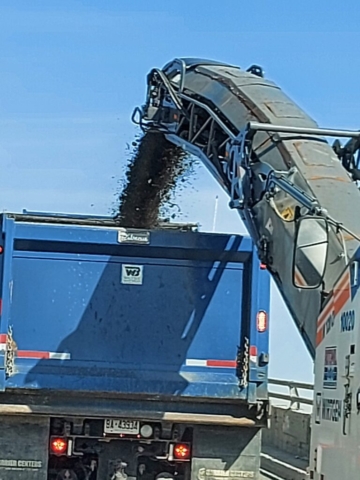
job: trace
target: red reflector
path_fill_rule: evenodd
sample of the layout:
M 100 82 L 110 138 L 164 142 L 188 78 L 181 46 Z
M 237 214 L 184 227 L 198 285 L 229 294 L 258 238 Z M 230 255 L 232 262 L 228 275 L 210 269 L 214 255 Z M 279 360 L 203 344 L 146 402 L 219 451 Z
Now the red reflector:
M 180 460 L 185 460 L 189 459 L 190 455 L 190 446 L 186 444 L 175 444 L 174 447 L 174 458 Z
M 267 313 L 264 311 L 259 311 L 257 314 L 257 328 L 258 332 L 262 333 L 262 332 L 266 331 L 267 327 Z
M 61 438 L 53 438 L 51 442 L 51 451 L 56 454 L 63 454 L 66 452 L 67 448 L 67 442 L 65 439 Z
M 267 268 L 266 264 L 262 263 L 260 263 L 260 269 L 262 270 L 266 270 Z
M 250 352 L 249 350 L 250 356 L 251 357 L 257 357 L 257 347 L 255 346 L 250 346 Z

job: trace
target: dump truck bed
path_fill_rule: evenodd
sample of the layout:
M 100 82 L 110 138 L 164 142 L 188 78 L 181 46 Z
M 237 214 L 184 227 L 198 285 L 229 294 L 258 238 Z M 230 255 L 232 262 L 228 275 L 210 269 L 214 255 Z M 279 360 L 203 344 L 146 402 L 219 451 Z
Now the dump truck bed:
M 133 398 L 183 398 L 245 400 L 267 399 L 267 383 L 268 332 L 257 329 L 257 312 L 268 312 L 269 296 L 269 279 L 266 271 L 262 271 L 249 238 L 233 235 L 200 233 L 175 229 L 145 231 L 121 229 L 110 219 L 99 219 L 3 214 L 2 219 L 2 236 L 0 263 L 2 309 L 0 324 L 0 388 L 4 391 L 58 391 L 110 393 Z

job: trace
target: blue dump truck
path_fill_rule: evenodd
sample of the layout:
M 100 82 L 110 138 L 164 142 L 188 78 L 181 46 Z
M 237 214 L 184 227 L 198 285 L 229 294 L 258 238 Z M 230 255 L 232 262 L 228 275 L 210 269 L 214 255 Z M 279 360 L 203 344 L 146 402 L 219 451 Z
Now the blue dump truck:
M 258 479 L 261 428 L 267 425 L 268 407 L 267 393 L 269 276 L 258 260 L 251 239 L 237 235 L 200 233 L 190 226 L 169 225 L 152 231 L 119 228 L 112 219 L 33 214 L 5 214 L 1 218 L 0 267 L 1 306 L 0 329 L 0 426 L 0 480 L 7 480 L 157 480 L 162 479 L 197 480 Z

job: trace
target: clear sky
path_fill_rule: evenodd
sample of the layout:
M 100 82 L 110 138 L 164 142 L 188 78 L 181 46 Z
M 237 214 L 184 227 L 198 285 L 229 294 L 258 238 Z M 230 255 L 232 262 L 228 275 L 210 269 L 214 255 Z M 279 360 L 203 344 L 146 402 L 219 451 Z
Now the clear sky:
M 146 74 L 152 67 L 160 67 L 176 56 L 192 56 L 222 60 L 245 68 L 254 63 L 262 65 L 268 78 L 276 82 L 322 126 L 342 128 L 360 128 L 360 56 L 360 0 L 304 0 L 298 1 L 286 0 L 206 0 L 111 0 L 0 0 L 0 209 L 11 211 L 27 210 L 106 214 L 112 210 L 128 154 L 128 146 L 137 131 L 130 121 L 131 111 L 144 100 Z M 273 289 L 272 299 L 271 358 L 271 376 L 312 381 L 312 363 L 277 292 Z M 213 228 L 215 197 L 220 196 L 216 223 L 216 231 L 245 232 L 236 213 L 227 208 L 227 199 L 204 169 L 199 168 L 190 188 L 178 199 L 184 213 L 184 220 L 199 222 L 205 231 Z

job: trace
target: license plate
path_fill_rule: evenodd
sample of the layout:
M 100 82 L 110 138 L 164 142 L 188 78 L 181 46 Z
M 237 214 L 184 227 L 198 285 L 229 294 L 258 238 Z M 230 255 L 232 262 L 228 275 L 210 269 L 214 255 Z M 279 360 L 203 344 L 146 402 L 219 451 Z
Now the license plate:
M 117 434 L 129 434 L 134 435 L 139 434 L 140 426 L 139 421 L 135 420 L 125 419 L 106 419 L 104 425 L 104 433 Z

